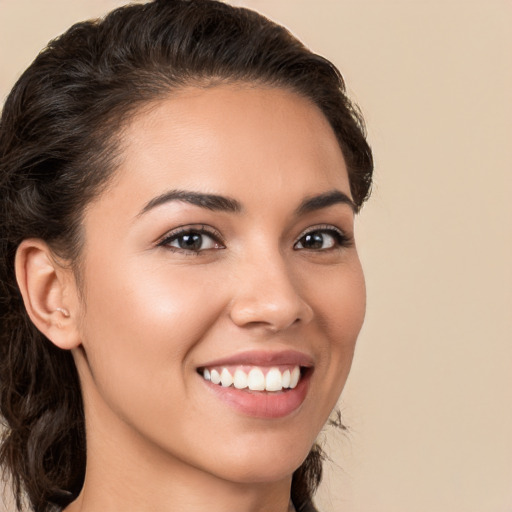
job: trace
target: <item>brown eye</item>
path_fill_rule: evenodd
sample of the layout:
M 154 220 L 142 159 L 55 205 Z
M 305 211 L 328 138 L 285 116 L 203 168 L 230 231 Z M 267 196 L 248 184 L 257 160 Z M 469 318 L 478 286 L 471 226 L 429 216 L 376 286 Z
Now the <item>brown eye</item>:
M 301 249 L 319 251 L 326 250 L 347 245 L 347 239 L 345 235 L 337 230 L 331 228 L 329 229 L 320 229 L 308 232 L 300 238 L 293 248 L 297 249 Z
M 203 235 L 199 234 L 187 234 L 179 236 L 175 240 L 176 244 L 179 248 L 187 250 L 199 251 L 203 245 Z M 172 243 L 168 245 L 173 245 Z
M 223 248 L 222 244 L 212 235 L 206 232 L 198 231 L 189 229 L 189 230 L 179 232 L 171 234 L 162 241 L 159 245 L 180 251 L 197 253 L 206 250 Z

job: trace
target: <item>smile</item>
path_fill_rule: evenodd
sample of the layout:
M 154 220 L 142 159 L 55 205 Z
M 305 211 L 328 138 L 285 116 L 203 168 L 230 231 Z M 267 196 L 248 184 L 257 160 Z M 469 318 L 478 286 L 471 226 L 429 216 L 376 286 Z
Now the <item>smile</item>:
M 307 395 L 314 371 L 314 361 L 309 355 L 291 350 L 279 352 L 253 351 L 238 354 L 202 364 L 196 368 L 197 373 L 207 390 L 227 406 L 239 414 L 264 419 L 272 419 L 283 418 L 299 410 Z
M 199 372 L 205 380 L 222 387 L 231 387 L 241 390 L 247 389 L 253 391 L 279 392 L 284 390 L 296 388 L 301 377 L 301 368 L 297 365 L 287 367 L 275 367 L 246 366 L 203 368 Z

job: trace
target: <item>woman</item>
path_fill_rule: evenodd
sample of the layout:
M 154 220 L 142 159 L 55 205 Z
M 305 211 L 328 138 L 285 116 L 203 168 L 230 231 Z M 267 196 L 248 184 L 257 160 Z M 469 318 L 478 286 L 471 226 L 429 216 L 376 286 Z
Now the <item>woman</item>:
M 348 374 L 365 307 L 364 281 L 354 241 L 353 219 L 369 192 L 373 162 L 359 114 L 346 97 L 341 76 L 331 63 L 307 50 L 284 29 L 253 12 L 209 0 L 164 0 L 117 9 L 102 21 L 79 23 L 49 45 L 17 82 L 4 107 L 0 126 L 1 240 L 1 411 L 7 427 L 0 458 L 13 480 L 19 509 L 25 492 L 33 510 L 95 511 L 100 510 L 263 511 L 312 510 L 312 498 L 321 476 L 321 451 L 313 443 L 336 403 Z

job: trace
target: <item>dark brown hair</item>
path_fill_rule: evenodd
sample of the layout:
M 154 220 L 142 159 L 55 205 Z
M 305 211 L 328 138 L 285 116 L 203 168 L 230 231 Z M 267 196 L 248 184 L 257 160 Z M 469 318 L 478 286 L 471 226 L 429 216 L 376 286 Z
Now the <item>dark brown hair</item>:
M 140 106 L 188 85 L 207 87 L 221 82 L 251 82 L 289 89 L 310 99 L 321 109 L 335 132 L 347 164 L 352 195 L 358 209 L 369 194 L 373 165 L 361 115 L 347 98 L 341 73 L 328 61 L 308 50 L 284 28 L 251 11 L 212 0 L 159 0 L 141 5 L 130 5 L 114 10 L 103 20 L 78 23 L 44 49 L 17 82 L 6 101 L 0 123 L 0 412 L 6 425 L 0 452 L 0 462 L 11 478 L 19 510 L 25 495 L 34 511 L 43 512 L 68 505 L 79 493 L 85 476 L 86 448 L 83 406 L 77 372 L 70 352 L 59 350 L 36 329 L 27 316 L 14 275 L 14 253 L 22 240 L 33 237 L 45 240 L 59 256 L 70 261 L 77 272 L 81 246 L 81 216 L 87 203 L 100 193 L 115 170 L 121 129 Z M 321 478 L 321 450 L 315 446 L 302 466 L 294 474 L 291 496 L 298 510 L 310 501 Z

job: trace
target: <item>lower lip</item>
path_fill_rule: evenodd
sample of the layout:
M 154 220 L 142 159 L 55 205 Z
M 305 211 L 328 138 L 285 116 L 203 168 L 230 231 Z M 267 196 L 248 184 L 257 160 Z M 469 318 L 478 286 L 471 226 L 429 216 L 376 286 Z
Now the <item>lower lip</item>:
M 245 415 L 258 418 L 272 419 L 273 418 L 281 418 L 291 414 L 299 408 L 305 400 L 309 387 L 310 376 L 312 372 L 309 370 L 301 378 L 298 384 L 295 388 L 280 392 L 263 392 L 257 391 L 239 390 L 233 387 L 223 387 L 212 383 L 203 379 L 203 381 L 212 392 L 225 403 L 239 412 Z

